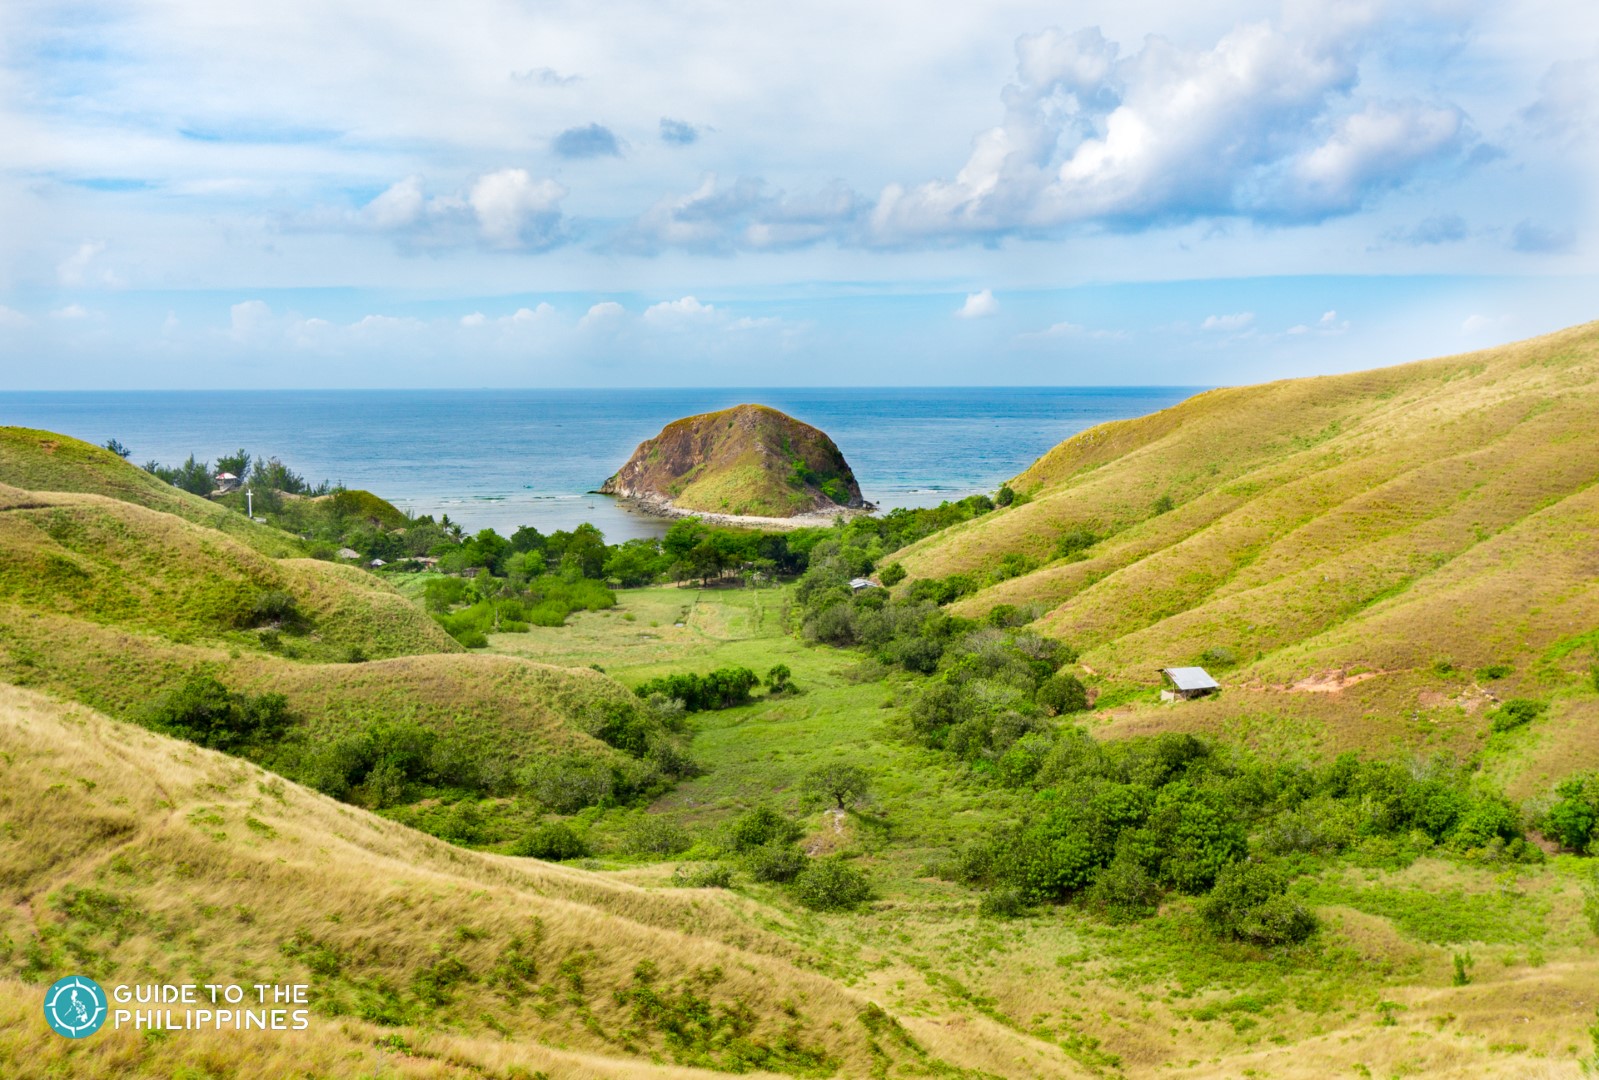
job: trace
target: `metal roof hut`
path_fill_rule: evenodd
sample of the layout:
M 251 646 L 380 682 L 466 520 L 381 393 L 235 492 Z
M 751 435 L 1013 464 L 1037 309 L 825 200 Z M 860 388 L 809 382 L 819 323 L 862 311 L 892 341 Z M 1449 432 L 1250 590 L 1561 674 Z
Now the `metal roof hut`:
M 1162 701 L 1184 700 L 1205 696 L 1218 691 L 1221 686 L 1201 667 L 1178 667 L 1158 669 L 1170 685 L 1170 689 L 1162 689 L 1161 696 Z
M 867 578 L 861 577 L 851 579 L 849 586 L 853 593 L 857 593 L 867 589 L 878 588 L 882 587 L 878 583 Z

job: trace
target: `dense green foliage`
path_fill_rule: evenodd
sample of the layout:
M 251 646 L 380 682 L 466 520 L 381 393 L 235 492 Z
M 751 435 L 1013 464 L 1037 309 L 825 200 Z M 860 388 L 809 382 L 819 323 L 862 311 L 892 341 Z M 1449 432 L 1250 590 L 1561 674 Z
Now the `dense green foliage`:
M 291 722 L 285 697 L 280 694 L 249 695 L 230 691 L 213 676 L 202 671 L 195 671 L 180 685 L 149 703 L 140 717 L 147 727 L 215 749 L 236 751 L 270 742 L 280 736 Z
M 872 887 L 866 875 L 838 855 L 810 860 L 793 879 L 791 887 L 795 898 L 806 907 L 823 911 L 852 909 L 872 896 Z
M 751 700 L 751 691 L 760 685 L 760 680 L 753 671 L 743 667 L 721 668 L 705 674 L 684 673 L 658 677 L 638 686 L 635 691 L 639 697 L 647 698 L 659 694 L 670 700 L 680 701 L 687 711 L 719 710 L 746 704 Z

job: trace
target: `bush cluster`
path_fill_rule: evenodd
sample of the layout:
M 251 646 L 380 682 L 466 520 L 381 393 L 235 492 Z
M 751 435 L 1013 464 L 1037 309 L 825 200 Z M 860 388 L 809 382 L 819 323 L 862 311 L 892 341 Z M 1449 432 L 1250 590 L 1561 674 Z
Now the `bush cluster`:
M 640 697 L 647 698 L 657 694 L 671 700 L 680 701 L 688 711 L 718 710 L 749 704 L 752 691 L 762 682 L 751 669 L 739 666 L 719 669 L 705 674 L 684 673 L 658 677 L 637 687 L 634 692 Z

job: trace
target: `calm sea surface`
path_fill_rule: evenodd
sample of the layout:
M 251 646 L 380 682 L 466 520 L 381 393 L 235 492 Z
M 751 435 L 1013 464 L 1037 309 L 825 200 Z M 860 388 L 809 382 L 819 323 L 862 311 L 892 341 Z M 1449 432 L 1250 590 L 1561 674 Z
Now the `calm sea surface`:
M 883 508 L 924 506 L 997 487 L 1060 441 L 1097 423 L 1155 412 L 1193 394 L 1198 388 L 1010 388 L 304 391 L 0 392 L 0 424 L 44 428 L 100 444 L 113 436 L 132 449 L 134 462 L 179 463 L 191 453 L 206 461 L 244 447 L 254 455 L 279 457 L 313 483 L 324 479 L 374 491 L 410 512 L 448 515 L 470 529 L 492 527 L 505 534 L 526 523 L 546 532 L 593 521 L 612 542 L 664 532 L 662 521 L 629 512 L 607 497 L 588 494 L 624 463 L 636 445 L 679 417 L 753 401 L 780 409 L 827 432 L 841 448 L 868 499 Z

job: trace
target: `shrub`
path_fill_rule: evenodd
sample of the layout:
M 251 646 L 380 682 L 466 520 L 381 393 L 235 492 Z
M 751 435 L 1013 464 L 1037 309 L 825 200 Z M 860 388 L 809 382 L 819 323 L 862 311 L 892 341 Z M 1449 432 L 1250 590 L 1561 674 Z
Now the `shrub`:
M 890 588 L 905 580 L 907 572 L 901 563 L 896 562 L 883 567 L 879 572 L 878 576 L 882 585 Z
M 1543 713 L 1548 707 L 1547 703 L 1526 699 L 1511 699 L 1500 706 L 1494 713 L 1491 719 L 1491 732 L 1500 733 L 1516 729 L 1526 725 Z
M 747 852 L 773 844 L 788 844 L 798 839 L 804 832 L 802 827 L 773 808 L 766 806 L 758 806 L 737 817 L 729 828 L 728 842 L 733 851 L 741 853 Z
M 558 813 L 573 813 L 586 807 L 599 804 L 612 797 L 615 783 L 612 771 L 605 764 L 578 757 L 543 758 L 521 771 L 518 780 L 539 803 Z
M 749 704 L 751 691 L 760 684 L 760 680 L 750 668 L 730 667 L 715 670 L 703 675 L 688 673 L 657 677 L 637 687 L 635 693 L 644 699 L 659 694 L 667 698 L 682 701 L 688 711 L 718 710 Z
M 836 855 L 811 861 L 793 880 L 792 888 L 796 899 L 805 906 L 817 910 L 849 910 L 870 898 L 872 894 L 871 882 L 866 875 Z
M 1015 491 L 1007 484 L 1002 484 L 996 493 L 994 500 L 996 507 L 1006 507 L 1011 505 L 1015 500 Z
M 288 624 L 298 621 L 299 615 L 296 599 L 289 593 L 279 590 L 270 590 L 257 595 L 251 604 L 249 625 L 256 626 L 271 624 Z
M 1152 506 L 1152 510 L 1155 515 L 1160 515 L 1171 511 L 1175 506 L 1174 500 L 1170 494 L 1163 494 L 1154 501 Z
M 1475 672 L 1477 678 L 1484 681 L 1493 681 L 1505 678 L 1513 673 L 1513 667 L 1507 664 L 1500 663 L 1484 666 Z
M 662 816 L 646 813 L 636 819 L 625 835 L 624 844 L 627 851 L 636 854 L 667 857 L 681 853 L 692 846 L 692 839 L 682 827 Z
M 680 866 L 675 869 L 671 881 L 674 886 L 693 888 L 731 888 L 733 881 L 733 872 L 731 868 L 717 863 L 691 869 L 685 866 Z
M 1286 878 L 1273 868 L 1257 863 L 1236 863 L 1220 870 L 1213 891 L 1199 903 L 1199 915 L 1209 930 L 1218 937 L 1269 946 L 1297 943 L 1309 937 L 1318 928 L 1314 915 L 1287 895 Z
M 745 867 L 753 879 L 760 882 L 785 883 L 793 881 L 805 868 L 809 861 L 803 852 L 789 844 L 775 842 L 749 851 L 744 858 Z
M 770 668 L 764 681 L 768 693 L 775 696 L 785 694 L 796 690 L 791 681 L 792 673 L 789 667 L 784 664 L 778 664 Z
M 513 855 L 552 861 L 562 861 L 592 855 L 590 847 L 567 823 L 558 821 L 543 824 L 517 841 L 509 852 Z
M 278 738 L 290 724 L 286 698 L 280 694 L 253 695 L 232 692 L 212 676 L 196 670 L 180 686 L 154 699 L 145 706 L 141 719 L 150 728 L 209 747 L 226 750 Z
M 984 894 L 979 904 L 979 913 L 984 916 L 1004 918 L 1012 918 L 1025 914 L 1028 906 L 1026 898 L 1020 889 L 1008 886 L 1003 886 L 991 890 Z
M 1060 672 L 1049 677 L 1040 685 L 1035 695 L 1035 702 L 1049 715 L 1064 715 L 1086 710 L 1089 705 L 1085 686 L 1076 676 L 1068 672 Z
M 1579 853 L 1590 852 L 1599 822 L 1599 771 L 1572 775 L 1555 787 L 1555 800 L 1544 815 L 1541 825 L 1543 830 L 1567 849 Z
M 1110 922 L 1121 923 L 1136 921 L 1155 913 L 1160 897 L 1160 890 L 1143 866 L 1127 852 L 1122 852 L 1100 873 L 1083 896 L 1088 907 Z
M 843 603 L 836 603 L 819 612 L 807 621 L 804 628 L 807 638 L 838 647 L 844 647 L 856 644 L 858 637 L 855 616 L 851 605 Z
M 1086 527 L 1077 526 L 1068 530 L 1057 538 L 1055 552 L 1056 558 L 1071 558 L 1099 543 L 1099 536 Z

